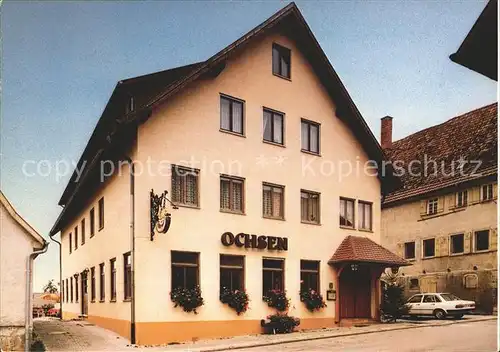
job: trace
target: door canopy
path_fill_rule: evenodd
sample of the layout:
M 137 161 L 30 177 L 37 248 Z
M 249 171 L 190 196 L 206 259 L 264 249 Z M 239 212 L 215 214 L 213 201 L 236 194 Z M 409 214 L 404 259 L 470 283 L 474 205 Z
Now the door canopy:
M 412 265 L 407 261 L 366 237 L 352 236 L 350 235 L 345 238 L 332 256 L 328 263 L 333 265 L 345 263 L 352 263 L 354 262 L 378 264 L 387 267 L 394 267 Z

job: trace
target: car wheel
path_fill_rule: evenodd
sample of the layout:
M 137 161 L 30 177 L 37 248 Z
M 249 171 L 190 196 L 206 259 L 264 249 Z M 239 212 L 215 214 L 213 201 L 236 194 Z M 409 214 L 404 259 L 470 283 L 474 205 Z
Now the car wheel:
M 446 318 L 446 314 L 443 310 L 439 309 L 438 309 L 434 311 L 434 315 L 437 319 L 441 320 Z

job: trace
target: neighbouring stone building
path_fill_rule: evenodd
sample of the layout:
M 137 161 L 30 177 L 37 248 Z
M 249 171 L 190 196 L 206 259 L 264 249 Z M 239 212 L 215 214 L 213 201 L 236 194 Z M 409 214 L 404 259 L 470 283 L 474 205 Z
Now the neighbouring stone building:
M 0 190 L 0 321 L 0 350 L 9 351 L 29 350 L 32 324 L 31 306 L 32 288 L 33 260 L 47 249 L 48 245 L 41 235 L 34 230 L 16 211 Z
M 64 319 L 80 317 L 117 332 L 139 344 L 159 344 L 203 338 L 262 333 L 261 320 L 276 312 L 262 298 L 284 290 L 291 301 L 289 314 L 301 319 L 300 329 L 334 327 L 341 319 L 358 318 L 377 319 L 380 298 L 380 275 L 385 268 L 408 264 L 404 260 L 380 246 L 380 194 L 384 181 L 381 174 L 359 171 L 340 177 L 322 169 L 343 161 L 362 165 L 371 160 L 381 163 L 383 152 L 312 33 L 297 7 L 293 2 L 206 61 L 121 81 L 117 85 L 78 164 L 80 178 L 74 173 L 59 202 L 63 209 L 51 232 L 51 236 L 60 233 L 62 245 L 62 310 Z M 194 292 L 199 285 L 204 301 L 195 314 L 186 312 L 171 301 L 171 292 Z M 250 300 L 250 309 L 240 314 L 222 302 L 220 294 L 227 289 L 234 293 L 245 290 Z M 328 305 L 314 312 L 309 311 L 301 300 L 300 292 L 320 292 Z M 168 200 L 161 205 L 158 196 L 166 192 Z
M 398 166 L 404 170 L 400 185 L 394 190 L 385 195 L 382 205 L 381 239 L 383 245 L 399 254 L 414 265 L 401 269 L 404 278 L 408 295 L 420 292 L 451 292 L 465 299 L 475 300 L 478 304 L 478 310 L 489 312 L 493 310 L 497 299 L 497 102 L 451 119 L 443 123 L 418 132 L 397 141 L 392 141 L 392 117 L 382 118 L 382 146 L 398 172 Z

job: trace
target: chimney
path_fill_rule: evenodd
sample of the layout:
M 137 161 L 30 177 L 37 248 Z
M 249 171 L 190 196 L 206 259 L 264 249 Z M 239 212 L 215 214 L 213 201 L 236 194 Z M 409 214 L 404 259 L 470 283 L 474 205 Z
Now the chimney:
M 386 116 L 382 118 L 381 119 L 381 146 L 383 149 L 387 149 L 392 147 L 392 126 L 393 126 L 392 122 L 393 118 L 390 116 Z

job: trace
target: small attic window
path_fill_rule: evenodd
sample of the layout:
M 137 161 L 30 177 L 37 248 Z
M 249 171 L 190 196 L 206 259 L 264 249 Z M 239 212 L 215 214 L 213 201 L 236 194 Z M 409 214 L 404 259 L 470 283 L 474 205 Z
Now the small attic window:
M 127 103 L 127 113 L 134 112 L 135 110 L 135 100 L 133 96 L 129 96 Z
M 272 68 L 273 74 L 283 78 L 290 79 L 291 77 L 291 53 L 290 49 L 286 48 L 275 43 L 273 43 L 272 54 Z

